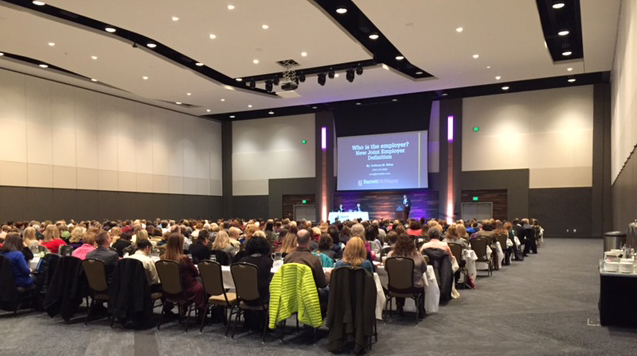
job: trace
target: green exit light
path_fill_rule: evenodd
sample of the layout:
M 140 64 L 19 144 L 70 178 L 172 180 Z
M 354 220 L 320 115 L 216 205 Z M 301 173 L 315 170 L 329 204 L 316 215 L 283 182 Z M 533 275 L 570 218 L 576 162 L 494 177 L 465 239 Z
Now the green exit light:
M 305 140 L 302 140 L 302 144 L 307 144 L 307 140 L 303 139 Z
M 307 204 L 307 200 L 303 199 L 305 200 L 302 200 L 302 204 Z
M 473 199 L 473 201 L 477 201 L 480 199 L 476 196 L 474 196 Z
M 478 132 L 479 131 L 479 127 L 477 126 L 476 125 L 473 129 L 474 132 Z

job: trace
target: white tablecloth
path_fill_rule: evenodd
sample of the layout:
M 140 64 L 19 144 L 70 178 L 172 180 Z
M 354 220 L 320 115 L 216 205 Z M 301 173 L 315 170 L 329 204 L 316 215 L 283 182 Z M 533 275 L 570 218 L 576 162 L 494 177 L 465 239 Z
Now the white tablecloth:
M 29 267 L 31 271 L 34 271 L 36 269 L 39 262 L 40 258 L 39 256 L 34 256 L 29 262 Z
M 377 297 L 375 312 L 377 320 L 382 320 L 382 314 L 384 307 L 386 299 L 380 279 L 378 273 L 374 273 L 374 280 L 376 285 Z M 222 266 L 222 276 L 225 289 L 234 289 L 235 287 L 234 282 L 231 275 L 230 266 Z M 274 274 L 277 272 L 280 267 L 271 267 L 271 273 Z M 333 268 L 324 268 L 324 271 L 331 271 Z
M 332 222 L 334 222 L 337 218 L 341 221 L 350 220 L 354 220 L 360 218 L 363 220 L 369 220 L 369 213 L 367 212 L 330 212 L 328 215 L 328 220 Z
M 433 266 L 429 265 L 427 267 L 427 272 L 423 273 L 423 277 L 425 285 L 425 309 L 428 314 L 433 314 L 437 313 L 439 309 L 440 291 Z M 388 284 L 388 275 L 383 265 L 380 265 L 375 268 L 379 277 L 381 285 L 386 289 Z
M 465 262 L 465 266 L 467 270 L 469 277 L 475 282 L 477 273 L 476 264 L 477 256 L 474 250 L 467 249 L 463 250 L 462 258 Z M 461 274 L 460 278 L 460 282 L 464 282 L 464 275 Z
M 504 258 L 504 253 L 501 246 L 499 242 L 496 242 L 496 256 L 494 257 L 495 261 L 495 265 L 497 269 L 501 268 L 502 259 Z M 477 268 L 479 268 L 482 270 L 487 270 L 488 268 L 487 264 L 484 262 L 476 262 Z M 487 257 L 491 256 L 493 252 L 490 246 L 487 246 Z

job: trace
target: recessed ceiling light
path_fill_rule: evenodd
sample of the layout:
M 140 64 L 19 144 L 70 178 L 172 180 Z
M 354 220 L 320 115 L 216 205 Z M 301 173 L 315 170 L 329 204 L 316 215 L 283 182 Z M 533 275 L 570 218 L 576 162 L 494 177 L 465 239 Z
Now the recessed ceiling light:
M 258 59 L 254 59 L 253 62 L 254 64 L 258 64 L 259 62 L 259 60 Z
M 304 57 L 308 56 L 307 55 L 307 52 L 303 52 L 300 54 Z
M 229 116 L 231 119 L 235 118 L 235 115 L 231 115 Z
M 248 108 L 252 108 L 252 105 L 250 104 L 249 103 Z
M 232 10 L 235 9 L 235 6 L 231 4 L 230 4 L 227 6 L 228 10 Z
M 373 40 L 375 40 L 379 38 L 379 35 L 375 33 L 373 33 L 369 35 L 369 38 Z
M 46 64 L 40 64 L 38 65 L 42 68 L 48 68 L 48 65 Z
M 339 74 L 337 73 L 335 73 L 334 77 L 337 78 L 339 77 Z
M 572 78 L 568 79 L 568 82 L 572 82 L 571 83 L 576 81 L 576 79 L 575 78 Z
M 386 70 L 389 70 L 389 68 L 386 64 L 382 64 L 382 68 Z
M 91 59 L 96 60 L 99 58 L 96 56 L 91 56 Z
M 209 37 L 211 39 L 215 39 L 216 37 L 216 35 L 214 34 L 210 34 Z
M 559 31 L 558 34 L 560 36 L 565 36 L 569 34 L 570 33 L 569 30 L 561 30 L 563 31 Z
M 143 76 L 143 78 L 142 76 L 143 80 L 148 80 L 148 76 Z
M 237 78 L 235 80 L 238 82 L 240 82 L 244 79 L 240 78 Z
M 347 8 L 343 7 L 340 7 L 336 9 L 336 12 L 339 14 L 343 14 L 347 13 Z
M 53 46 L 55 46 L 55 43 L 53 42 L 49 42 L 48 45 L 52 47 Z
M 460 33 L 463 32 L 463 28 L 462 27 L 458 27 L 457 29 L 456 27 L 456 32 Z
M 220 100 L 220 101 L 225 102 L 225 99 L 223 98 L 221 99 Z
M 506 90 L 504 91 L 509 90 L 509 87 L 508 86 L 504 86 L 503 85 L 502 90 Z
M 193 94 L 189 92 L 188 91 L 187 96 L 191 96 Z
M 566 51 L 561 54 L 564 56 L 569 56 L 573 53 L 570 51 Z
M 479 58 L 479 54 L 474 54 L 472 57 L 475 59 Z
M 272 115 L 275 113 L 273 111 L 269 111 L 268 114 Z
M 32 1 L 33 4 L 38 6 L 42 6 L 46 5 L 45 2 L 39 1 Z
M 178 21 L 179 19 L 179 17 L 173 16 L 172 19 L 172 21 Z
M 496 80 L 500 80 L 501 78 L 501 76 L 496 76 L 495 78 Z
M 419 71 L 414 74 L 419 75 L 425 74 L 421 71 Z
M 0 52 L 0 56 L 4 56 L 4 53 Z
M 175 102 L 177 105 L 181 105 L 183 103 L 181 102 Z
M 96 82 L 98 82 L 98 80 L 93 78 L 92 80 L 91 78 L 91 81 Z
M 403 60 L 405 57 L 401 55 L 397 56 L 394 58 L 397 60 Z
M 560 9 L 564 7 L 566 5 L 562 2 L 557 2 L 552 5 L 553 10 L 554 9 Z
M 106 27 L 105 30 L 107 32 L 112 33 L 116 32 L 116 29 L 111 27 Z
M 147 47 L 152 48 L 156 48 L 157 45 L 154 43 L 149 43 L 148 42 Z
M 210 109 L 206 109 L 206 112 L 211 112 L 211 110 Z
M 570 67 L 566 69 L 568 70 L 566 71 L 570 71 L 569 72 L 573 70 L 574 69 Z
M 204 64 L 200 62 L 196 62 L 195 65 L 198 66 L 203 66 Z
M 491 66 L 488 66 L 485 68 L 490 69 L 491 69 Z
M 270 27 L 266 24 L 263 24 L 262 27 L 262 29 L 266 30 Z

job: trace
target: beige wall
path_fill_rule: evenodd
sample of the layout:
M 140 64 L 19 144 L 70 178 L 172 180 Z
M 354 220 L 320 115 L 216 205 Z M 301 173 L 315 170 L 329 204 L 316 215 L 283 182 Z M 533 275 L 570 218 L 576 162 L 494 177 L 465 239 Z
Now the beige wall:
M 34 77 L 0 69 L 0 185 L 54 188 L 205 195 L 221 195 L 221 127 L 218 123 Z
M 575 87 L 532 91 L 463 99 L 463 154 L 462 171 L 517 169 L 529 168 L 530 172 L 530 188 L 592 187 L 593 90 L 593 86 L 579 86 Z M 479 126 L 479 132 L 472 132 L 475 126 Z
M 623 0 L 616 47 L 614 67 L 612 73 L 612 105 L 611 144 L 611 163 L 612 180 L 615 180 L 637 143 L 637 10 L 637 0 Z
M 268 179 L 297 178 L 315 177 L 315 119 L 314 114 L 299 115 L 239 121 L 233 122 L 232 160 L 233 174 L 233 195 L 265 195 L 269 194 Z M 300 143 L 303 139 L 307 140 L 307 144 Z

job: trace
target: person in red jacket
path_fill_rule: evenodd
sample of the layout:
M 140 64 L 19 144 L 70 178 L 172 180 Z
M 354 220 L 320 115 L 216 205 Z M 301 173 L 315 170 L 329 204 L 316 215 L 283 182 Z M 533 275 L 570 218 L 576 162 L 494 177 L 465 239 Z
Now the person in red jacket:
M 57 255 L 60 246 L 67 245 L 60 237 L 59 229 L 53 224 L 49 224 L 46 228 L 44 232 L 44 240 L 41 241 L 41 245 L 45 246 L 51 253 L 56 253 Z

